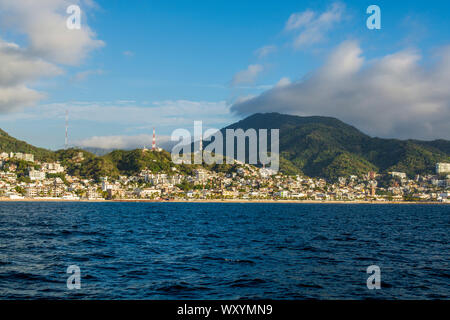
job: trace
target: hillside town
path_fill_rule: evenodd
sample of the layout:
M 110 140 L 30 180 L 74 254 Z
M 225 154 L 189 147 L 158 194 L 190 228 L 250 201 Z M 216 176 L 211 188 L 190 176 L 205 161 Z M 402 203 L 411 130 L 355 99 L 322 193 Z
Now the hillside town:
M 12 200 L 41 200 L 102 201 L 106 200 L 127 201 L 205 201 L 209 200 L 262 201 L 278 200 L 301 201 L 385 201 L 450 202 L 450 163 L 437 163 L 435 174 L 416 175 L 413 179 L 402 172 L 390 172 L 383 174 L 372 172 L 359 176 L 338 177 L 337 181 L 331 182 L 318 178 L 311 178 L 299 175 L 290 176 L 239 162 L 234 172 L 222 173 L 199 168 L 194 169 L 191 175 L 182 174 L 173 166 L 169 172 L 153 172 L 149 170 L 142 170 L 138 175 L 113 177 L 101 177 L 98 181 L 69 175 L 60 162 L 37 162 L 33 154 L 2 152 L 0 156 L 0 198 Z M 76 157 L 83 157 L 81 153 Z

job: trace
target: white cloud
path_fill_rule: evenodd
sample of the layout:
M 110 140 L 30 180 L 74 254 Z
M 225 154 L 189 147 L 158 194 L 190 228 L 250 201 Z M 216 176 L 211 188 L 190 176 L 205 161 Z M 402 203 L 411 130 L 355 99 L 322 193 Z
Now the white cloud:
M 235 86 L 241 84 L 253 84 L 258 76 L 264 69 L 262 65 L 256 64 L 252 64 L 254 65 L 249 65 L 247 69 L 241 71 L 235 74 L 232 81 L 232 85 Z
M 286 23 L 285 27 L 285 31 L 298 32 L 295 36 L 293 46 L 298 49 L 323 41 L 325 37 L 326 32 L 333 28 L 334 25 L 342 20 L 345 9 L 345 6 L 339 2 L 334 2 L 328 10 L 320 14 L 314 11 L 310 10 L 292 14 Z
M 28 88 L 22 85 L 10 87 L 0 87 L 0 112 L 10 112 L 14 111 L 23 107 L 30 106 L 46 96 L 45 95 L 34 90 Z
M 26 54 L 17 44 L 5 42 L 0 39 L 0 86 L 13 86 L 21 84 L 26 81 L 32 81 L 44 76 L 51 76 L 61 74 L 63 71 L 56 66 L 34 57 Z
M 276 84 L 275 87 L 281 87 L 291 84 L 291 82 L 289 78 L 285 77 L 281 78 Z
M 97 69 L 93 70 L 87 70 L 76 73 L 72 78 L 73 81 L 82 81 L 86 79 L 88 77 L 92 75 L 101 75 L 105 72 L 101 69 Z
M 316 13 L 310 10 L 304 10 L 306 11 L 291 14 L 291 15 L 286 23 L 285 28 L 288 31 L 297 29 L 306 25 L 311 22 L 314 17 Z
M 54 65 L 46 62 L 41 59 L 28 55 L 16 44 L 5 42 L 0 38 L 0 112 L 11 112 L 26 106 L 32 105 L 44 97 L 44 95 L 34 90 L 27 88 L 26 83 L 33 81 L 45 76 L 54 76 L 62 73 L 61 69 Z
M 263 58 L 277 51 L 277 47 L 274 45 L 267 45 L 260 48 L 255 51 L 255 55 L 259 58 Z
M 254 95 L 255 94 L 247 94 L 249 95 L 241 96 L 240 96 L 236 99 L 235 104 L 239 104 L 245 102 L 254 98 L 258 96 Z
M 62 73 L 62 70 L 56 66 L 43 60 L 29 55 L 16 44 L 10 42 L 6 42 L 0 39 L 0 112 L 10 112 L 15 111 L 23 107 L 30 106 L 42 99 L 45 95 L 27 87 L 26 83 L 33 81 L 45 76 L 54 76 Z
M 0 0 L 0 27 L 12 34 L 20 34 L 25 36 L 25 45 L 21 47 L 16 43 L 4 41 L 0 37 L 0 112 L 12 112 L 35 104 L 46 95 L 28 87 L 34 82 L 44 77 L 57 76 L 64 72 L 57 64 L 75 65 L 81 62 L 89 51 L 102 46 L 103 42 L 95 39 L 95 35 L 86 23 L 85 15 L 82 11 L 82 30 L 69 30 L 66 26 L 67 15 L 66 10 L 69 5 L 82 3 L 91 8 L 95 4 L 91 1 L 44 0 L 32 1 Z M 76 74 L 75 79 L 81 79 L 90 73 L 83 73 Z
M 43 58 L 51 62 L 72 65 L 76 65 L 82 61 L 91 50 L 102 47 L 105 42 L 95 39 L 96 35 L 87 25 L 85 12 L 81 11 L 81 29 L 77 30 L 71 30 L 67 28 L 66 21 L 69 16 L 66 12 L 67 6 L 75 4 L 80 4 L 80 1 L 66 0 L 48 0 L 32 1 L 0 0 L 0 18 L 4 27 L 26 35 L 29 43 L 27 49 L 32 54 Z
M 368 134 L 384 137 L 433 139 L 438 138 L 450 139 L 450 92 L 447 87 L 450 82 L 450 47 L 442 48 L 439 53 L 440 60 L 435 65 L 421 64 L 421 56 L 413 51 L 402 51 L 367 62 L 362 55 L 362 51 L 357 42 L 349 41 L 343 43 L 333 51 L 323 66 L 303 80 L 282 86 L 277 86 L 252 99 L 232 105 L 231 110 L 242 115 L 258 112 L 277 112 L 307 116 L 312 115 L 333 116 L 357 127 Z
M 22 119 L 32 120 L 53 119 L 64 119 L 65 115 L 65 110 L 69 110 L 70 121 L 86 121 L 94 123 L 121 126 L 125 127 L 129 130 L 152 130 L 153 127 L 162 128 L 192 128 L 194 120 L 202 120 L 206 126 L 218 127 L 224 124 L 225 119 L 229 118 L 229 107 L 225 101 L 212 102 L 204 101 L 173 100 L 161 101 L 156 101 L 144 106 L 132 101 L 122 100 L 124 101 L 102 102 L 79 102 L 42 104 L 35 107 L 24 112 L 18 112 L 14 114 L 0 115 L 0 121 L 19 121 Z
M 134 56 L 134 52 L 130 51 L 124 51 L 123 54 L 124 55 L 128 57 L 130 57 Z
M 151 149 L 152 143 L 152 135 L 146 134 L 140 134 L 142 135 L 127 136 L 123 135 L 109 136 L 95 136 L 77 141 L 73 144 L 80 147 L 100 148 L 105 149 L 122 149 L 127 150 L 141 148 L 146 147 Z M 169 151 L 172 149 L 173 145 L 177 143 L 170 140 L 171 136 L 163 136 L 156 134 L 156 144 L 157 146 Z

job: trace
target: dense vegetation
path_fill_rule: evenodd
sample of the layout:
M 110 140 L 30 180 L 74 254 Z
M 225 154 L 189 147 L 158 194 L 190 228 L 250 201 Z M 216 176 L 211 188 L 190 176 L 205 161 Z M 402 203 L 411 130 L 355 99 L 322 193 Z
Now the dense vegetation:
M 116 150 L 102 157 L 104 159 L 111 162 L 118 169 L 121 174 L 128 175 L 136 174 L 145 169 L 151 170 L 153 172 L 169 172 L 174 164 L 172 164 L 170 153 L 165 151 L 159 152 L 152 152 L 148 151 L 144 152 L 140 149 L 130 151 Z
M 56 157 L 66 169 L 67 173 L 70 175 L 86 178 L 92 178 L 99 182 L 101 177 L 107 176 L 114 177 L 119 177 L 119 171 L 113 162 L 103 157 L 99 157 L 89 152 L 79 149 L 72 149 L 74 148 L 66 150 L 60 150 L 56 152 Z

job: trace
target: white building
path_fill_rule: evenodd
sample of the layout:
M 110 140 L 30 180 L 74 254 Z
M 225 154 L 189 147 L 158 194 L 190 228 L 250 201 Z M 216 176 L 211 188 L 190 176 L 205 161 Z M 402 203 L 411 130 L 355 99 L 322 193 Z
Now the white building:
M 46 176 L 45 172 L 41 171 L 31 170 L 29 172 L 29 176 L 32 181 L 37 180 L 43 180 L 47 177 Z
M 170 177 L 169 178 L 169 183 L 174 185 L 179 184 L 183 181 L 184 177 L 182 175 L 176 174 L 178 175 L 174 175 Z
M 291 198 L 295 198 L 299 199 L 300 198 L 304 198 L 308 196 L 304 193 L 292 193 L 291 196 Z
M 106 177 L 102 177 L 101 180 L 101 187 L 103 192 L 108 192 L 106 191 L 111 190 L 115 187 L 113 186 L 115 185 L 108 183 L 108 178 Z
M 138 197 L 143 198 L 150 198 L 154 196 L 160 196 L 161 194 L 161 190 L 157 189 L 150 188 L 146 188 L 142 189 L 136 188 L 134 191 L 134 192 Z
M 46 172 L 54 174 L 61 173 L 65 171 L 64 167 L 60 164 L 56 162 L 54 163 L 45 163 L 42 165 L 42 169 Z
M 271 176 L 276 174 L 277 172 L 274 170 L 267 168 L 260 168 L 259 171 L 260 177 L 263 178 L 269 178 Z
M 195 178 L 195 180 L 198 181 L 204 181 L 208 179 L 209 175 L 209 174 L 206 170 L 202 169 L 196 169 L 193 171 Z
M 34 162 L 34 155 L 32 154 L 23 154 L 23 160 L 31 162 Z
M 156 174 L 150 174 L 145 176 L 145 181 L 150 183 L 154 185 L 158 185 L 168 183 L 169 179 L 168 180 L 168 175 L 164 173 L 160 173 Z
M 391 176 L 394 177 L 398 177 L 402 179 L 406 179 L 407 175 L 406 177 L 406 173 L 400 172 L 390 172 Z
M 289 196 L 289 192 L 284 190 L 276 192 L 275 191 L 274 196 L 275 196 L 283 198 L 288 198 Z
M 436 166 L 436 174 L 450 173 L 450 163 L 437 163 Z
M 15 153 L 11 152 L 9 158 L 14 158 L 31 162 L 34 162 L 34 155 L 32 154 L 17 153 Z

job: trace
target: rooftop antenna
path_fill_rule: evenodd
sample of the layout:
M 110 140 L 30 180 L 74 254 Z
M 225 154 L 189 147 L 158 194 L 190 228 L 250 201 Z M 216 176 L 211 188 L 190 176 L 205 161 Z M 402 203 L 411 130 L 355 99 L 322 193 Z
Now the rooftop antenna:
M 68 110 L 66 110 L 65 119 L 65 149 L 69 148 L 68 147 Z

